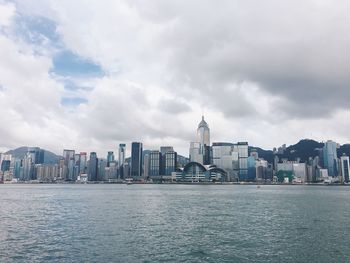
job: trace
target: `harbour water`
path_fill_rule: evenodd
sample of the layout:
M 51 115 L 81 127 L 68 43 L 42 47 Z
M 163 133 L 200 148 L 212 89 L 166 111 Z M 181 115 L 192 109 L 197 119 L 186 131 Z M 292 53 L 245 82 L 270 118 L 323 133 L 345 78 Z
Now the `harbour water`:
M 101 185 L 0 185 L 0 262 L 277 262 L 350 262 L 350 187 L 284 186 L 268 186 L 214 185 Z

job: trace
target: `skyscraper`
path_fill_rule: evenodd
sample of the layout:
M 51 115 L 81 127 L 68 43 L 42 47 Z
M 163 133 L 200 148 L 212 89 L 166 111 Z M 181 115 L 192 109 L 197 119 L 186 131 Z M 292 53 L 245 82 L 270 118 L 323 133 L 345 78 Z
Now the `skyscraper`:
M 169 176 L 173 173 L 171 172 L 175 172 L 177 165 L 177 153 L 174 151 L 168 151 L 163 155 L 162 156 L 162 162 L 164 169 L 162 172 L 162 175 Z
M 74 171 L 75 159 L 75 150 L 72 150 L 64 149 L 63 152 L 64 165 L 65 165 L 67 169 L 64 171 L 66 171 L 65 174 L 62 175 L 64 180 L 69 180 L 69 181 L 73 180 Z
M 219 168 L 223 169 L 227 172 L 228 176 L 228 180 L 235 180 L 238 178 L 239 168 L 239 158 L 238 151 L 235 150 L 235 146 L 233 143 L 223 142 L 214 142 L 212 147 L 213 163 L 215 165 Z
M 121 179 L 123 179 L 125 174 L 123 169 L 124 169 L 125 158 L 126 150 L 126 144 L 121 143 L 120 145 L 119 143 L 118 156 L 118 177 Z
M 167 152 L 169 152 L 174 151 L 174 150 L 173 146 L 161 146 L 160 149 L 161 154 L 163 155 Z
M 190 162 L 197 162 L 203 164 L 203 154 L 201 152 L 201 144 L 198 142 L 191 142 L 190 145 L 189 154 Z
M 34 176 L 34 168 L 35 154 L 33 153 L 27 152 L 23 160 L 23 172 L 22 177 L 20 177 L 21 180 L 26 181 L 32 180 L 35 179 Z
M 96 152 L 91 152 L 90 155 L 90 157 L 88 169 L 88 180 L 91 181 L 97 181 L 98 164 L 98 160 Z
M 210 144 L 210 130 L 208 125 L 204 119 L 204 116 L 202 116 L 202 119 L 198 126 L 197 131 L 197 141 L 201 143 L 202 146 L 206 145 L 209 146 Z
M 107 160 L 105 159 L 98 159 L 98 168 L 97 177 L 97 181 L 105 181 L 106 179 L 105 174 L 105 170 L 107 166 Z
M 44 150 L 43 150 L 38 147 L 28 147 L 28 152 L 30 152 L 34 157 L 33 162 L 36 164 L 40 164 L 44 163 Z
M 203 157 L 203 159 L 202 163 L 205 164 L 210 164 L 211 160 L 210 153 L 211 153 L 210 146 L 210 131 L 209 127 L 207 123 L 204 119 L 204 116 L 202 116 L 202 119 L 198 126 L 197 131 L 197 142 L 201 143 L 200 144 L 200 153 Z
M 119 144 L 118 159 L 118 164 L 120 168 L 123 165 L 125 161 L 125 154 L 126 148 L 126 144 Z
M 330 176 L 333 177 L 337 176 L 337 143 L 330 140 L 328 140 L 324 145 L 323 150 L 323 154 L 324 168 L 327 168 L 329 177 Z
M 239 160 L 239 180 L 244 181 L 246 181 L 248 178 L 248 149 L 249 147 L 247 142 L 239 142 L 235 145 L 234 146 L 234 152 L 235 150 L 238 154 Z
M 67 165 L 70 159 L 73 158 L 74 160 L 75 150 L 70 150 L 64 149 L 63 152 L 63 157 L 65 161 L 66 166 Z
M 208 125 L 204 119 L 203 115 L 201 121 L 198 125 L 196 136 L 196 140 L 195 142 L 191 142 L 190 147 L 190 161 L 193 162 L 197 162 L 203 164 L 210 164 L 211 160 L 211 156 L 210 155 L 211 151 L 210 146 L 210 131 Z
M 143 153 L 142 143 L 138 142 L 132 142 L 131 149 L 131 177 L 137 180 L 138 179 L 140 179 L 142 175 L 142 151 Z
M 148 175 L 151 177 L 149 178 L 156 177 L 160 176 L 161 170 L 160 172 L 161 166 L 161 153 L 158 151 L 151 151 L 149 154 L 148 160 L 149 162 L 149 168 Z
M 85 152 L 80 152 L 80 161 L 79 174 L 84 174 L 86 173 L 87 165 L 87 153 Z
M 107 167 L 109 167 L 111 162 L 115 161 L 114 160 L 114 155 L 113 151 L 109 151 L 107 155 Z
M 350 179 L 349 176 L 349 168 L 350 170 L 349 163 L 349 156 L 347 156 L 343 155 L 342 157 L 341 155 L 340 162 L 341 168 L 341 172 L 344 182 L 348 183 Z

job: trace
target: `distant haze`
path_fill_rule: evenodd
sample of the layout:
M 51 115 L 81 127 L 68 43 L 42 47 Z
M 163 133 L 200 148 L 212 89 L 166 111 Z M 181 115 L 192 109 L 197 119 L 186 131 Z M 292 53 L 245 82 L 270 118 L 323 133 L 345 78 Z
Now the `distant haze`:
M 107 150 L 117 151 L 118 143 L 126 143 L 129 150 L 131 141 L 142 141 L 145 149 L 157 149 L 162 145 L 172 145 L 180 154 L 188 155 L 189 142 L 194 140 L 196 129 L 203 113 L 211 131 L 211 141 L 245 142 L 268 149 L 283 144 L 294 144 L 302 138 L 312 138 L 318 141 L 332 139 L 340 143 L 349 143 L 350 91 L 350 33 L 350 2 L 321 0 L 287 1 L 270 0 L 222 1 L 182 1 L 152 0 L 146 1 L 88 0 L 40 0 L 12 1 L 0 0 L 0 146 L 2 151 L 25 145 L 35 145 L 61 154 L 64 147 L 81 151 L 95 151 L 104 156 Z

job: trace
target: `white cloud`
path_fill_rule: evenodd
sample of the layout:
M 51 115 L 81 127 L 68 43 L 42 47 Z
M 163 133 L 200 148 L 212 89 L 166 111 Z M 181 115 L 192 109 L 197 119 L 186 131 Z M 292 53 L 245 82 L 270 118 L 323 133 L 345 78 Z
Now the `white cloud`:
M 173 144 L 181 153 L 186 154 L 189 141 L 193 140 L 195 129 L 203 112 L 212 130 L 212 141 L 248 141 L 253 145 L 272 148 L 283 143 L 293 143 L 299 139 L 314 136 L 319 140 L 331 138 L 346 143 L 346 134 L 339 132 L 338 127 L 345 127 L 339 115 L 349 118 L 348 90 L 350 61 L 347 50 L 350 43 L 348 33 L 350 22 L 347 12 L 349 5 L 346 1 L 339 1 L 336 5 L 330 1 L 305 1 L 301 2 L 295 1 L 223 1 L 219 4 L 212 1 L 99 1 L 51 1 L 29 0 L 16 2 L 17 11 L 22 15 L 43 16 L 53 20 L 65 48 L 101 66 L 107 74 L 99 78 L 73 79 L 75 85 L 94 89 L 64 90 L 59 77 L 48 73 L 52 65 L 50 53 L 44 56 L 35 55 L 35 47 L 8 36 L 0 35 L 1 54 L 0 73 L 4 74 L 0 99 L 5 107 L 6 119 L 16 131 L 12 133 L 2 131 L 8 147 L 23 144 L 36 144 L 38 137 L 42 138 L 42 145 L 59 153 L 63 147 L 81 150 L 95 150 L 102 154 L 109 149 L 116 150 L 118 142 L 144 141 L 147 148 L 156 148 L 163 144 Z M 71 109 L 60 106 L 61 97 L 66 95 L 86 98 L 88 102 Z M 14 12 L 14 4 L 0 4 L 0 14 L 9 12 L 8 18 L 2 18 L 0 25 L 10 26 Z M 35 134 L 29 135 L 30 127 L 34 127 Z M 165 102 L 173 106 L 172 110 L 167 109 Z
M 0 1 L 0 28 L 4 26 L 9 26 L 13 17 L 15 13 L 15 8 L 14 4 L 10 3 L 1 3 Z

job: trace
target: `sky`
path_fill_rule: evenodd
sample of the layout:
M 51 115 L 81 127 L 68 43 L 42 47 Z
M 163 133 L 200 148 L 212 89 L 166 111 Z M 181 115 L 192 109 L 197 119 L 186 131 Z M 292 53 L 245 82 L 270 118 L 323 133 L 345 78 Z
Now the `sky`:
M 79 151 L 95 151 L 102 156 L 111 150 L 117 152 L 119 143 L 126 143 L 129 149 L 131 141 L 142 141 L 145 149 L 157 149 L 163 145 L 172 145 L 180 154 L 187 155 L 190 141 L 194 141 L 196 130 L 203 114 L 211 130 L 211 142 L 230 142 L 247 141 L 251 145 L 269 149 L 285 144 L 293 144 L 306 137 L 320 141 L 331 139 L 341 143 L 349 143 L 350 118 L 350 33 L 350 1 L 310 0 L 243 0 L 210 1 L 206 0 L 150 0 L 146 1 L 100 0 L 38 0 L 14 1 L 0 0 L 0 150 L 4 151 L 25 145 L 36 146 L 61 154 L 64 148 Z

